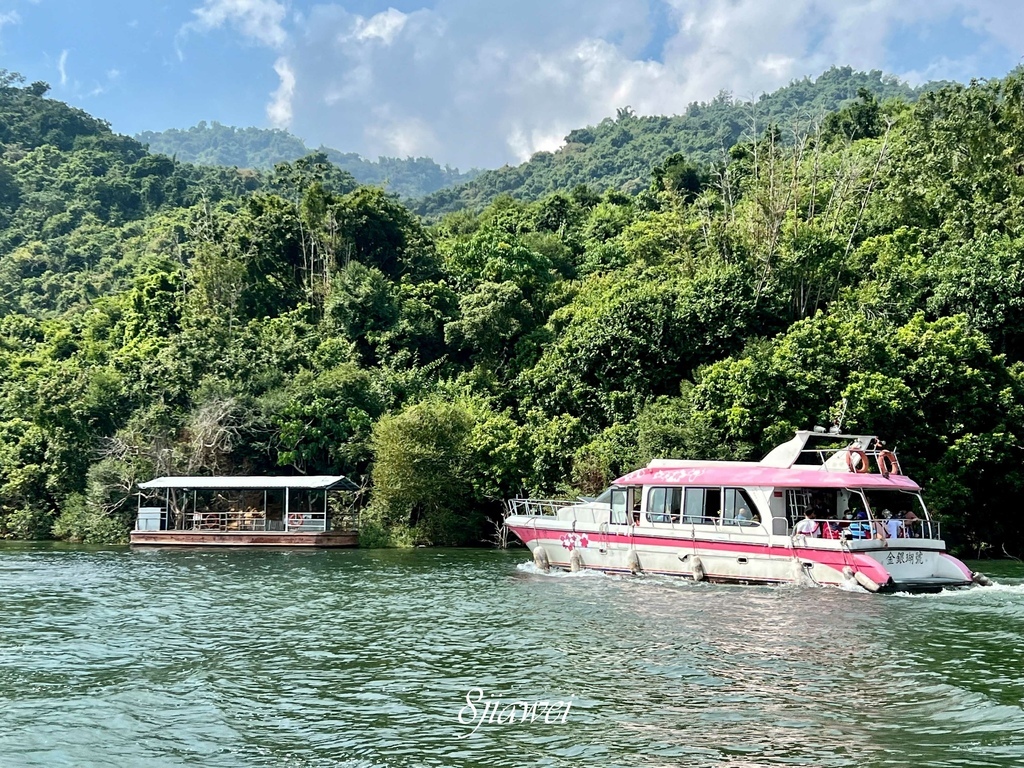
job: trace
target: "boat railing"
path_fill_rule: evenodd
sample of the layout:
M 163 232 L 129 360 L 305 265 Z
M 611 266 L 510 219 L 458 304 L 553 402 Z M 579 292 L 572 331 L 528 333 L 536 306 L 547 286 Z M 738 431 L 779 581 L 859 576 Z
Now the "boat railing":
M 506 516 L 520 515 L 525 516 L 557 516 L 559 509 L 581 504 L 581 500 L 573 500 L 514 498 L 506 501 Z
M 845 461 L 840 461 L 837 457 L 852 451 L 857 454 L 862 454 L 865 460 L 870 460 L 868 466 L 864 471 L 871 471 L 872 463 L 877 471 L 882 472 L 881 457 L 885 455 L 895 462 L 896 473 L 900 474 L 898 460 L 894 449 L 877 446 L 869 448 L 861 448 L 856 445 L 845 445 L 840 447 L 826 446 L 804 447 L 798 452 L 800 456 L 814 456 L 819 460 L 806 465 L 799 461 L 795 466 L 821 467 L 826 471 L 848 472 L 851 467 L 847 463 L 852 459 L 848 456 Z
M 198 532 L 263 532 L 270 531 L 313 532 L 324 532 L 326 528 L 326 516 L 324 512 L 290 511 L 285 520 L 268 520 L 262 509 L 214 511 L 198 511 L 191 515 L 191 530 Z
M 910 520 L 899 518 L 890 519 L 872 518 L 857 520 L 842 518 L 825 518 L 816 520 L 818 527 L 816 533 L 806 534 L 796 532 L 794 527 L 789 528 L 793 537 L 802 536 L 807 538 L 842 539 L 852 541 L 878 539 L 907 539 L 940 540 L 942 536 L 940 521 L 922 519 Z M 669 526 L 669 530 L 688 529 L 695 525 L 714 526 L 720 529 L 732 530 L 762 526 L 761 521 L 713 516 L 701 516 L 660 513 L 643 513 L 647 520 L 641 521 L 642 515 L 634 512 L 633 522 L 638 523 L 644 522 L 660 526 Z M 586 506 L 586 502 L 580 500 L 515 498 L 506 501 L 505 516 L 557 517 L 560 509 Z
M 267 522 L 266 517 L 262 509 L 254 509 L 250 510 L 214 511 L 198 511 L 191 514 L 192 529 L 198 531 L 246 531 L 250 532 L 267 530 Z
M 793 530 L 793 536 L 805 536 L 813 538 L 858 540 L 877 539 L 918 539 L 937 540 L 942 539 L 940 521 L 920 519 L 915 520 L 874 518 L 854 520 L 842 518 L 824 518 L 816 520 L 818 524 L 818 532 L 814 534 L 805 534 Z
M 761 521 L 747 518 L 722 518 L 716 515 L 702 516 L 668 513 L 644 513 L 648 522 L 659 525 L 670 524 L 674 527 L 679 526 L 688 527 L 692 525 L 713 525 L 726 528 L 741 527 L 747 527 L 751 528 L 761 526 Z
M 290 511 L 286 517 L 286 530 L 292 532 L 326 532 L 326 521 L 327 517 L 325 512 L 301 511 Z

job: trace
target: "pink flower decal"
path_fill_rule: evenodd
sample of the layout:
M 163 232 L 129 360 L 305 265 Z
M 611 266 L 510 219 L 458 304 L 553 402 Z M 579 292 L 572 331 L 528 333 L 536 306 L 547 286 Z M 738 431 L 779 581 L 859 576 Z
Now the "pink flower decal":
M 561 543 L 564 549 L 570 552 L 577 548 L 587 548 L 590 540 L 586 534 L 566 533 L 561 538 Z

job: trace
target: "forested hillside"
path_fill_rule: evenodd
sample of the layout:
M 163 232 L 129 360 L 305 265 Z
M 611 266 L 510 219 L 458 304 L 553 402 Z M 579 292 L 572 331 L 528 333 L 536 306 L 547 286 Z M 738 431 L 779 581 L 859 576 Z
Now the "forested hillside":
M 701 154 L 659 160 L 633 194 L 575 185 L 529 203 L 502 196 L 479 212 L 458 211 L 429 228 L 396 200 L 313 157 L 278 167 L 271 176 L 183 165 L 111 133 L 104 123 L 45 97 L 46 84 L 25 85 L 6 73 L 0 93 L 0 535 L 94 541 L 124 539 L 137 479 L 165 473 L 345 473 L 370 485 L 362 532 L 366 544 L 463 544 L 487 538 L 504 496 L 590 492 L 655 456 L 755 459 L 799 428 L 831 423 L 845 409 L 844 429 L 882 433 L 899 450 L 904 468 L 923 483 L 953 545 L 972 551 L 1024 553 L 1017 499 L 1024 488 L 1024 77 L 1017 71 L 1004 80 L 941 88 L 913 102 L 879 100 L 868 92 L 794 138 L 772 125 L 741 136 L 721 162 L 707 164 Z
M 210 166 L 223 166 L 269 171 L 281 162 L 292 162 L 311 153 L 311 149 L 299 138 L 283 130 L 254 128 L 237 128 L 213 123 L 202 123 L 186 130 L 171 129 L 160 132 L 147 131 L 134 137 L 154 152 L 173 157 L 180 161 Z M 429 158 L 404 158 L 381 157 L 376 161 L 367 160 L 354 153 L 343 153 L 331 148 L 321 147 L 316 151 L 324 153 L 328 160 L 353 176 L 359 184 L 378 186 L 402 198 L 419 198 L 434 192 L 475 178 L 479 172 L 474 170 L 463 173 L 451 167 L 442 167 Z
M 633 195 L 647 186 L 651 168 L 678 152 L 693 162 L 718 162 L 742 136 L 760 133 L 772 123 L 778 127 L 783 140 L 789 142 L 813 129 L 813 125 L 855 98 L 861 89 L 869 90 L 880 102 L 895 97 L 910 102 L 935 83 L 916 90 L 878 71 L 858 72 L 849 67 L 834 67 L 813 80 L 806 78 L 752 100 L 723 92 L 711 102 L 691 104 L 684 114 L 676 116 L 636 116 L 629 107 L 620 108 L 616 117 L 603 120 L 599 125 L 573 130 L 565 138 L 565 145 L 555 152 L 538 152 L 526 163 L 485 172 L 469 183 L 436 192 L 414 205 L 417 212 L 430 218 L 465 208 L 478 211 L 502 193 L 524 200 L 535 200 L 545 195 L 586 183 L 598 192 L 617 190 Z

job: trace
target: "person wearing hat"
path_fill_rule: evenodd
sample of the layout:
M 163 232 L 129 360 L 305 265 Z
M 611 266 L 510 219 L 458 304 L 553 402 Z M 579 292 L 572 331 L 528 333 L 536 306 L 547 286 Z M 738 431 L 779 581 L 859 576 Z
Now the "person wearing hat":
M 849 530 L 851 538 L 858 539 L 865 539 L 870 537 L 870 526 L 867 522 L 867 515 L 864 510 L 858 509 L 853 512 L 853 522 L 850 523 Z
M 902 537 L 904 528 L 903 523 L 898 515 L 893 515 L 888 509 L 884 509 L 882 514 L 886 521 L 885 526 L 887 538 L 893 539 Z

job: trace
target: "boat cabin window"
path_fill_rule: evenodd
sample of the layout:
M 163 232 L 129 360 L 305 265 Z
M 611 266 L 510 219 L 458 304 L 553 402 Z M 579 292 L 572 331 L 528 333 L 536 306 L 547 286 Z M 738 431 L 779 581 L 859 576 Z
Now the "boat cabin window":
M 899 514 L 904 517 L 907 512 L 913 512 L 916 517 L 926 519 L 928 514 L 919 493 L 891 490 L 863 490 L 871 516 L 878 519 L 887 517 L 884 512 L 888 511 L 892 515 Z
M 650 489 L 648 493 L 647 518 L 651 523 L 679 523 L 681 516 L 683 489 L 679 487 L 660 487 Z
M 725 488 L 723 493 L 722 520 L 723 524 L 750 525 L 757 525 L 758 521 L 753 520 L 756 512 L 756 507 L 745 490 L 741 488 Z
M 683 522 L 690 523 L 714 524 L 720 516 L 721 504 L 721 488 L 686 488 L 684 498 L 684 517 Z
M 859 495 L 853 494 L 846 498 L 847 493 L 832 489 L 810 488 L 788 489 L 786 495 L 787 516 L 791 525 L 795 525 L 802 519 L 807 511 L 813 511 L 816 519 L 821 520 L 825 519 L 832 520 L 841 519 L 848 508 L 855 508 L 859 501 Z

